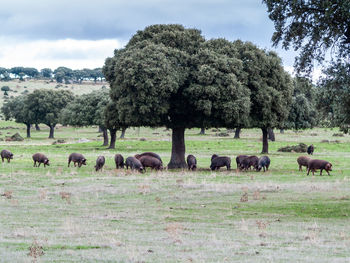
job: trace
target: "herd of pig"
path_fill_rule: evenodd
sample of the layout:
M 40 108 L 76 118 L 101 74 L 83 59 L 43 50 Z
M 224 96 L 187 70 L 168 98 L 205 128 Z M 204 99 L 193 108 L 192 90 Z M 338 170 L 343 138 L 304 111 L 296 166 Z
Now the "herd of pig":
M 114 158 L 115 164 L 117 169 L 126 167 L 128 169 L 137 170 L 141 172 L 145 171 L 146 167 L 157 170 L 163 170 L 163 162 L 158 154 L 151 152 L 146 152 L 133 156 L 127 157 L 124 163 L 124 157 L 120 154 L 115 154 Z M 271 160 L 268 156 L 263 156 L 259 158 L 255 156 L 240 155 L 236 157 L 237 169 L 245 171 L 252 168 L 258 171 L 264 170 L 264 172 L 269 168 Z M 324 169 L 329 175 L 329 171 L 332 171 L 332 164 L 323 160 L 314 159 L 314 160 L 307 156 L 300 156 L 297 160 L 300 172 L 302 170 L 302 166 L 306 166 L 308 170 L 307 176 L 311 170 L 314 176 L 314 171 L 320 169 L 321 176 Z M 231 158 L 226 156 L 219 156 L 215 153 L 211 158 L 210 170 L 218 170 L 222 167 L 226 167 L 229 171 L 231 168 Z M 68 158 L 68 168 L 71 162 L 76 166 L 80 167 L 86 164 L 87 159 L 81 153 L 71 153 Z M 49 160 L 43 153 L 36 153 L 32 156 L 34 163 L 34 167 L 39 166 L 43 163 L 44 167 L 49 166 Z M 197 169 L 197 161 L 195 155 L 187 155 L 187 161 L 188 169 L 193 171 Z M 7 150 L 2 150 L 0 154 L 3 163 L 5 158 L 9 162 L 13 158 L 13 154 Z M 105 163 L 105 156 L 98 156 L 95 167 L 96 171 L 102 169 Z M 312 155 L 314 150 L 313 145 L 309 146 L 307 153 Z

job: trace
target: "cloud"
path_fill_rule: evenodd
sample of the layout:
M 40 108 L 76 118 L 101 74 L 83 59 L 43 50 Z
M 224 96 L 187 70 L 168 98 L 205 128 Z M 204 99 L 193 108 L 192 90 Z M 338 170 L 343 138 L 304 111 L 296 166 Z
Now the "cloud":
M 245 41 L 250 41 L 262 48 L 271 49 L 271 37 L 273 33 L 273 23 L 269 20 L 266 8 L 260 0 L 142 0 L 49 0 L 1 0 L 0 21 L 1 26 L 0 51 L 1 66 L 18 65 L 43 66 L 44 62 L 48 64 L 44 67 L 55 67 L 59 63 L 69 63 L 65 66 L 77 68 L 85 63 L 89 65 L 101 65 L 107 56 L 111 56 L 114 49 L 122 43 L 126 43 L 138 30 L 142 30 L 147 26 L 154 24 L 167 24 L 174 23 L 181 24 L 188 28 L 199 28 L 207 39 L 221 37 L 232 41 L 238 39 Z M 291 66 L 294 60 L 294 52 L 284 52 L 279 48 L 277 52 L 282 55 L 284 63 Z M 117 41 L 119 45 L 101 46 L 107 39 Z M 13 41 L 18 51 L 8 44 L 8 40 Z M 79 43 L 76 47 L 73 43 Z M 93 49 L 90 45 L 96 45 Z M 99 46 L 103 50 L 98 50 Z
M 122 0 L 52 0 L 48 1 L 36 0 L 1 0 L 0 22 L 2 26 L 2 35 L 15 36 L 30 39 L 62 39 L 67 38 L 91 40 L 117 38 L 127 40 L 137 31 L 151 24 L 170 23 L 179 23 L 189 27 L 195 27 L 202 30 L 204 34 L 211 38 L 225 35 L 227 39 L 237 35 L 247 37 L 251 28 L 261 28 L 252 33 L 269 41 L 271 35 L 262 35 L 261 32 L 266 32 L 267 27 L 263 25 L 269 22 L 269 28 L 272 29 L 272 22 L 268 20 L 266 9 L 259 0 L 210 0 L 180 0 L 176 1 L 166 0 L 149 0 L 145 1 L 133 0 L 126 1 Z
M 120 41 L 115 39 L 95 40 L 82 40 L 66 39 L 53 41 L 53 40 L 22 41 L 18 42 L 13 39 L 6 38 L 0 38 L 1 47 L 0 58 L 0 66 L 3 67 L 9 68 L 17 66 L 34 67 L 38 69 L 49 67 L 54 69 L 60 66 L 65 66 L 74 69 L 91 68 L 102 67 L 104 63 L 105 58 L 112 56 L 114 49 L 121 48 L 124 44 Z

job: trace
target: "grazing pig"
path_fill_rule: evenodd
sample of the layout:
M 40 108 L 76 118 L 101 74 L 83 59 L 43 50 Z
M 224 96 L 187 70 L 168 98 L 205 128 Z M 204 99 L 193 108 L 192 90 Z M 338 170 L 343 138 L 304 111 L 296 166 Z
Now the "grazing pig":
M 332 164 L 329 162 L 324 160 L 312 159 L 314 160 L 310 160 L 308 164 L 308 172 L 307 174 L 308 176 L 311 169 L 313 176 L 314 174 L 314 172 L 318 169 L 320 169 L 320 175 L 322 175 L 322 171 L 325 170 L 330 176 L 329 171 L 332 171 Z
M 151 152 L 145 152 L 141 154 L 135 154 L 137 155 L 133 156 L 139 160 L 141 157 L 146 156 L 150 156 L 156 158 L 163 164 L 163 163 L 159 155 L 155 153 Z
M 96 171 L 97 171 L 103 168 L 103 167 L 105 163 L 105 157 L 103 156 L 99 156 L 96 161 L 96 163 L 95 167 Z
M 220 156 L 216 154 L 213 154 L 211 158 L 211 161 L 216 158 Z
M 242 163 L 244 159 L 248 157 L 247 155 L 240 155 L 236 157 L 236 161 L 237 167 L 238 168 L 241 170 L 241 163 Z
M 309 155 L 313 155 L 314 149 L 314 147 L 312 143 L 309 147 L 308 145 L 307 152 Z
M 308 164 L 311 159 L 310 157 L 306 156 L 301 156 L 297 158 L 297 162 L 299 166 L 299 171 L 302 171 L 302 166 L 308 167 Z
M 45 168 L 47 164 L 49 167 L 50 163 L 49 165 L 49 160 L 44 154 L 40 153 L 37 153 L 32 156 L 34 163 L 34 167 L 36 167 L 36 163 L 38 162 L 38 167 L 40 167 L 40 164 L 43 163 Z
M 76 163 L 78 163 L 78 167 L 81 167 L 82 165 L 86 165 L 86 159 L 82 154 L 78 153 L 73 153 L 69 155 L 68 162 L 68 167 L 70 167 L 70 163 L 73 161 L 75 167 L 76 167 Z
M 8 163 L 10 163 L 10 159 L 13 159 L 13 155 L 10 151 L 6 150 L 2 150 L 0 154 L 1 156 L 2 162 L 4 162 L 4 159 L 7 159 Z
M 231 166 L 231 158 L 229 157 L 224 156 L 220 156 L 213 159 L 212 159 L 210 167 L 211 170 L 219 170 L 221 166 L 222 167 L 226 166 L 227 170 L 230 170 Z
M 195 156 L 193 155 L 188 155 L 187 157 L 187 161 L 188 169 L 194 171 L 196 170 L 197 166 L 197 161 Z
M 256 170 L 258 170 L 258 166 L 259 158 L 256 156 L 249 156 L 245 158 L 244 158 L 241 163 L 240 166 L 241 164 L 241 169 L 243 169 L 247 170 L 251 168 L 252 167 Z
M 115 159 L 116 169 L 123 168 L 124 168 L 124 159 L 122 155 L 120 154 L 116 154 L 114 158 Z
M 270 158 L 267 156 L 263 156 L 259 158 L 258 162 L 258 166 L 257 170 L 260 171 L 263 167 L 264 171 L 265 173 L 265 166 L 267 171 L 268 170 L 270 163 Z
M 135 170 L 134 169 L 141 171 L 139 172 L 143 172 L 144 170 L 144 168 L 141 163 L 137 158 L 131 156 L 127 158 L 125 163 L 127 170 L 130 166 L 131 170 Z
M 145 155 L 146 156 L 142 156 L 139 160 L 144 168 L 147 167 L 151 167 L 153 169 L 159 170 L 163 169 L 163 168 L 162 164 L 160 160 L 154 157 Z

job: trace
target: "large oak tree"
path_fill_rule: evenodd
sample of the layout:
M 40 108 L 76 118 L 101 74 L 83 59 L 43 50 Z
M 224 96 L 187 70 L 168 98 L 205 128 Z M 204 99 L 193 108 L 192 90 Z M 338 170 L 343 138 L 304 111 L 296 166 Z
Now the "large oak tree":
M 181 168 L 186 166 L 185 157 L 185 129 L 196 127 L 226 127 L 233 128 L 240 124 L 244 125 L 249 116 L 250 102 L 250 91 L 238 80 L 237 76 L 242 69 L 242 64 L 239 59 L 217 52 L 206 43 L 199 30 L 193 29 L 186 29 L 180 25 L 152 25 L 142 31 L 138 31 L 131 39 L 124 49 L 116 50 L 114 56 L 107 59 L 103 71 L 111 87 L 111 98 L 118 110 L 118 118 L 125 126 L 148 126 L 152 127 L 165 126 L 172 129 L 172 153 L 168 168 Z M 226 42 L 234 48 L 232 43 Z

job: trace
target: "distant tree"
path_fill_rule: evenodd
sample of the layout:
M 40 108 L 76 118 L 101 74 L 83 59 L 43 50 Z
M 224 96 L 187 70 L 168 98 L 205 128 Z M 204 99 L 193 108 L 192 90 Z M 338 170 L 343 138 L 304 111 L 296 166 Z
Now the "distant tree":
M 93 70 L 86 68 L 85 67 L 82 71 L 84 75 L 84 79 L 92 80 L 93 78 Z
M 1 87 L 1 91 L 7 92 L 5 91 L 10 91 L 10 87 L 8 86 L 3 86 Z
M 125 133 L 127 128 L 123 127 L 125 128 L 122 128 L 121 135 L 120 134 L 120 139 L 124 139 L 125 137 Z
M 274 130 L 272 128 L 268 128 L 268 139 L 272 141 L 275 141 L 275 137 Z
M 101 82 L 104 78 L 104 74 L 103 76 L 102 68 L 96 68 L 94 69 L 93 70 L 93 74 L 94 82 L 97 82 L 98 78 Z
M 292 129 L 296 130 L 314 127 L 317 122 L 316 99 L 316 90 L 315 88 L 309 79 L 305 78 L 296 77 L 293 82 L 294 84 L 294 91 L 292 100 L 291 107 L 288 117 L 283 128 L 288 129 Z
M 83 126 L 98 125 L 103 133 L 104 137 L 104 146 L 108 146 L 108 139 L 107 128 L 105 127 L 104 112 L 106 106 L 109 100 L 109 92 L 103 90 L 93 91 L 93 92 L 76 97 L 67 107 L 62 110 L 60 119 L 62 124 L 67 125 L 79 126 Z
M 35 68 L 26 67 L 25 69 L 24 67 L 23 73 L 27 76 L 31 78 L 37 78 L 39 75 L 39 71 Z
M 118 130 L 127 128 L 125 125 L 120 122 L 120 114 L 117 108 L 115 103 L 111 101 L 109 101 L 104 111 L 104 115 L 105 125 L 110 132 L 110 144 L 108 148 L 111 149 L 115 149 L 116 138 L 116 134 Z
M 10 74 L 8 72 L 5 72 L 5 74 L 4 72 L 2 76 L 4 76 L 0 79 L 3 81 L 10 81 L 11 79 Z
M 350 79 L 349 75 L 350 69 L 350 64 L 339 61 L 331 64 L 328 68 L 324 70 L 324 76 L 319 80 L 318 87 L 319 92 L 318 95 L 317 105 L 318 111 L 322 114 L 321 118 L 328 126 L 335 127 L 339 127 L 343 132 L 348 133 L 350 126 Z
M 10 69 L 10 74 L 11 72 L 14 76 L 15 74 L 15 77 L 20 78 L 22 76 L 23 79 L 24 69 L 24 67 L 14 67 Z
M 18 123 L 22 123 L 26 124 L 27 138 L 31 138 L 30 129 L 31 125 L 35 122 L 32 118 L 33 115 L 31 111 L 28 107 L 28 97 L 25 95 L 15 97 L 11 98 L 4 103 L 1 109 L 2 112 L 4 116 L 5 120 L 14 120 Z
M 120 127 L 120 124 L 137 127 L 144 126 L 156 127 L 165 126 L 172 129 L 172 151 L 171 158 L 168 168 L 181 168 L 186 167 L 185 156 L 185 129 L 195 127 L 225 127 L 232 128 L 239 124 L 244 125 L 249 115 L 250 105 L 249 101 L 250 91 L 237 80 L 237 76 L 242 68 L 241 60 L 224 55 L 207 45 L 199 30 L 193 29 L 186 29 L 180 25 L 154 25 L 136 33 L 130 40 L 124 49 L 116 50 L 113 58 L 107 58 L 103 71 L 105 76 L 111 87 L 111 96 L 113 103 L 105 112 L 110 113 L 117 109 L 115 116 L 107 119 L 120 121 L 113 127 Z
M 55 69 L 53 73 L 57 82 L 59 83 L 63 83 L 64 80 L 66 82 L 64 83 L 69 83 L 69 81 L 73 79 L 73 70 L 69 68 L 65 67 L 57 67 L 59 68 Z
M 73 74 L 72 72 L 73 78 L 74 78 L 76 82 L 81 83 L 86 75 L 84 71 L 82 70 L 73 70 Z
M 19 78 L 20 81 L 24 81 L 25 73 L 23 72 L 21 72 L 18 74 Z
M 8 71 L 6 68 L 0 67 L 0 75 L 1 79 L 3 79 L 5 75 L 6 73 L 7 75 Z
M 325 60 L 326 54 L 330 51 L 336 60 L 341 59 L 349 60 L 350 52 L 350 4 L 348 0 L 329 1 L 313 0 L 304 0 L 298 1 L 282 0 L 278 1 L 272 0 L 262 0 L 268 7 L 269 18 L 275 23 L 275 31 L 273 35 L 272 40 L 276 47 L 281 42 L 283 48 L 287 50 L 291 47 L 301 51 L 295 62 L 296 69 L 300 72 L 306 71 L 308 73 L 313 69 L 313 61 L 315 60 L 321 63 Z
M 33 123 L 43 123 L 47 125 L 50 129 L 49 138 L 54 138 L 54 129 L 58 122 L 59 124 L 59 117 L 62 111 L 67 105 L 69 103 L 73 101 L 74 97 L 73 93 L 69 91 L 65 90 L 53 90 L 37 89 L 32 93 L 28 94 L 28 107 L 33 114 Z
M 44 79 L 45 78 L 51 79 L 52 77 L 53 72 L 52 71 L 50 68 L 44 68 L 42 69 L 41 69 L 40 73 Z

